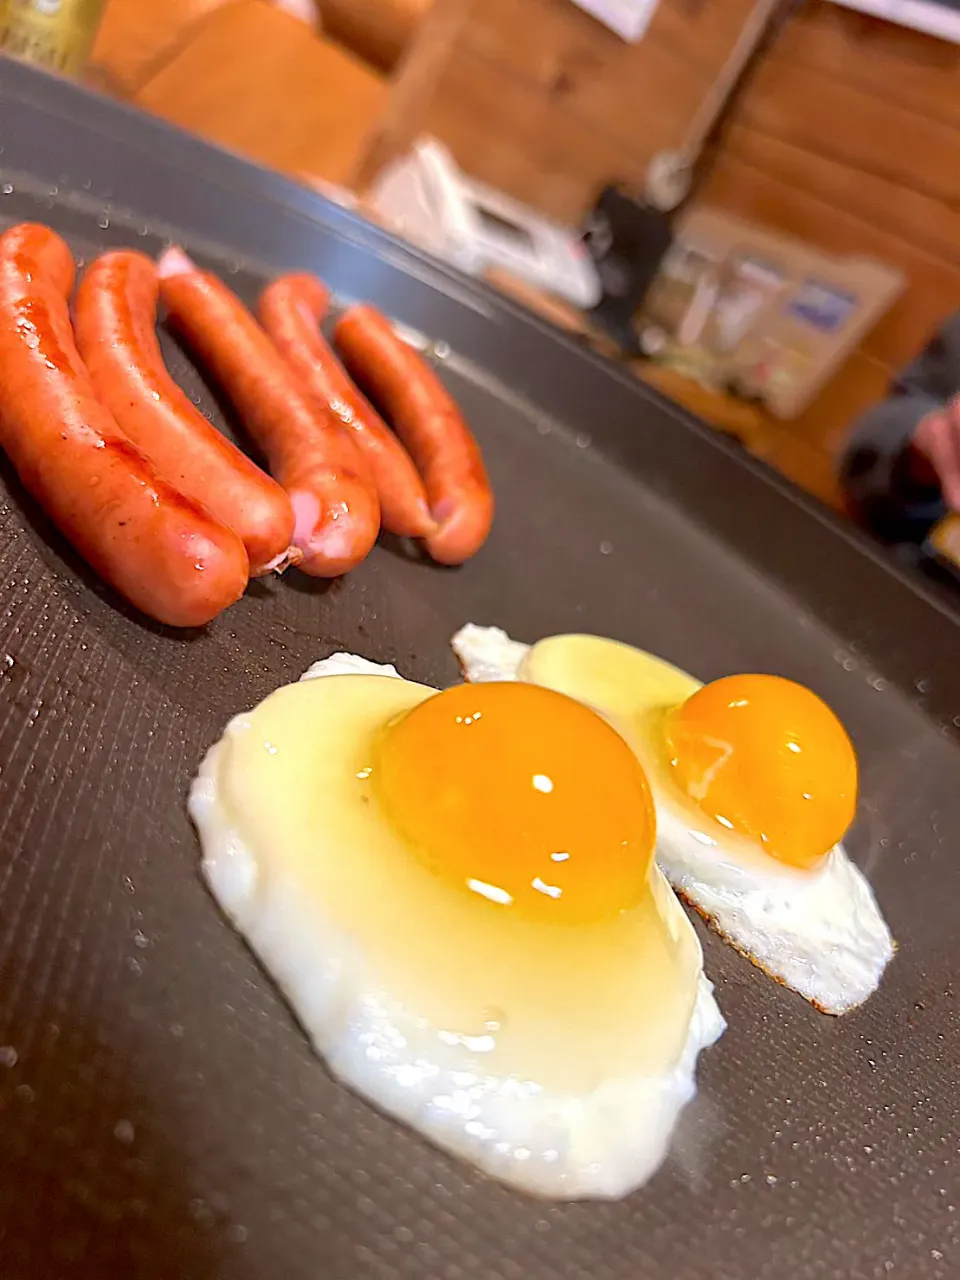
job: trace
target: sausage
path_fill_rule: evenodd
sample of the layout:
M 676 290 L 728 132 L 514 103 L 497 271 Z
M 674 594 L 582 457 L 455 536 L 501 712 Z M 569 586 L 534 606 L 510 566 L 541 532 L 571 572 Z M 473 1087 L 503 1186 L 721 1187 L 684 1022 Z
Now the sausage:
M 159 262 L 160 292 L 172 321 L 218 380 L 267 458 L 271 472 L 288 493 L 295 513 L 294 544 L 304 553 L 300 569 L 315 576 L 334 577 L 353 569 L 371 550 L 379 530 L 379 502 L 355 446 L 338 421 L 300 392 L 275 346 L 244 305 L 218 278 L 202 271 L 179 249 L 168 249 Z
M 300 553 L 290 546 L 294 527 L 293 510 L 285 491 L 207 421 L 168 374 L 154 330 L 159 286 L 156 267 L 151 259 L 134 251 L 113 251 L 98 258 L 84 274 L 75 299 L 75 330 L 77 345 L 99 399 L 114 416 L 122 431 L 149 456 L 159 472 L 185 494 L 205 504 L 216 518 L 236 532 L 246 549 L 254 577 L 299 561 Z
M 487 538 L 493 519 L 494 501 L 481 453 L 455 402 L 423 358 L 396 335 L 388 320 L 370 305 L 350 307 L 338 320 L 333 338 L 349 372 L 384 412 L 411 455 L 423 479 L 432 515 L 437 522 L 437 530 L 425 539 L 426 548 L 434 559 L 443 564 L 459 564 L 477 552 Z
M 160 478 L 150 460 L 124 435 L 107 408 L 99 402 L 75 344 L 67 303 L 74 276 L 73 259 L 65 242 L 47 227 L 21 223 L 0 237 L 0 441 L 28 491 L 91 566 L 133 605 L 161 623 L 187 628 L 205 624 L 242 595 L 248 579 L 248 559 L 241 540 L 204 507 Z
M 430 514 L 424 486 L 408 453 L 345 372 L 319 327 L 329 308 L 329 291 L 317 277 L 306 273 L 281 276 L 264 289 L 258 307 L 259 320 L 274 342 L 302 390 L 320 401 L 346 427 L 364 457 L 379 497 L 383 527 L 397 536 L 424 537 L 437 528 Z

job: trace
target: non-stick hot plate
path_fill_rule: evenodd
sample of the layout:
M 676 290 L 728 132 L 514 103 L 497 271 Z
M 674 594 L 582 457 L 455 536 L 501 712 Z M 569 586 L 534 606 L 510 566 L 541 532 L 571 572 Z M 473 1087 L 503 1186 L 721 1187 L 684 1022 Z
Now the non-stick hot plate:
M 295 575 L 256 588 L 203 634 L 182 635 L 143 623 L 94 580 L 3 466 L 0 535 L 0 1275 L 6 1280 L 80 1276 L 252 1280 L 414 1276 L 440 1280 L 660 1280 L 942 1277 L 958 1274 L 960 1022 L 956 994 L 960 754 L 952 718 L 960 712 L 960 630 L 948 607 L 901 580 L 863 541 L 687 417 L 492 293 L 421 258 L 299 188 L 137 115 L 13 64 L 0 63 L 2 110 L 0 221 L 39 218 L 62 230 L 80 258 L 114 244 L 155 250 L 173 236 L 251 299 L 271 272 L 297 266 L 319 271 L 342 296 L 367 297 L 440 344 L 438 365 L 480 436 L 500 500 L 490 545 L 461 571 L 440 571 L 387 544 L 345 582 L 324 586 Z M 184 793 L 201 757 L 229 718 L 337 647 L 395 663 L 413 678 L 442 685 L 458 675 L 446 641 L 465 620 L 502 625 L 518 638 L 583 629 L 635 642 L 706 678 L 737 669 L 779 670 L 826 695 L 850 726 L 862 760 L 862 805 L 850 848 L 869 873 L 902 948 L 877 996 L 844 1020 L 823 1017 L 701 930 L 729 1032 L 701 1061 L 699 1099 L 684 1117 L 668 1164 L 648 1187 L 622 1203 L 547 1205 L 514 1194 L 451 1161 L 338 1086 L 313 1055 L 277 993 L 202 887 Z M 227 423 L 201 376 L 165 338 L 172 371 L 221 426 Z

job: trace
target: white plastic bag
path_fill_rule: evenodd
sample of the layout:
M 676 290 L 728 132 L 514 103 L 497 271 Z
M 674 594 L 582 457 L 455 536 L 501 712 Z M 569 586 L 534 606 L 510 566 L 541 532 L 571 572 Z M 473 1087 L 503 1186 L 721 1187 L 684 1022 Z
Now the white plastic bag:
M 579 7 L 592 15 L 627 41 L 636 42 L 642 38 L 656 9 L 658 0 L 572 0 Z
M 313 26 L 318 25 L 318 11 L 314 0 L 272 0 L 273 5 L 280 10 Z

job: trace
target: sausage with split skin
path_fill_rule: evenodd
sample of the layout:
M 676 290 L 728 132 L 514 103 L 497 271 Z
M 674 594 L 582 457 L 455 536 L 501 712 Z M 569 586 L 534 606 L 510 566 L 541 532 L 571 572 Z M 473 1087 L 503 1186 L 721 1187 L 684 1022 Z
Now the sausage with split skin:
M 302 388 L 339 419 L 363 455 L 378 493 L 384 529 L 398 536 L 424 537 L 434 532 L 437 527 L 429 512 L 424 486 L 409 455 L 350 378 L 318 328 L 329 309 L 329 291 L 320 280 L 306 272 L 281 276 L 264 289 L 258 305 L 259 319 Z
M 180 249 L 169 249 L 158 263 L 161 296 L 171 321 L 219 381 L 267 459 L 271 472 L 289 495 L 295 515 L 294 544 L 304 553 L 300 569 L 315 576 L 332 577 L 348 572 L 363 560 L 376 541 L 381 517 L 376 492 L 353 443 L 339 422 L 299 390 L 277 349 L 243 303 L 218 278 L 200 270 Z
M 440 563 L 459 564 L 477 552 L 487 538 L 494 514 L 494 500 L 480 450 L 452 397 L 425 360 L 395 333 L 389 321 L 372 306 L 362 305 L 349 308 L 339 319 L 334 329 L 334 342 L 350 374 L 383 412 L 411 455 L 424 482 L 431 512 L 438 528 L 424 539 L 430 555 Z
M 97 394 L 127 436 L 148 455 L 160 473 L 185 494 L 205 504 L 220 521 L 238 533 L 248 553 L 252 577 L 296 563 L 300 554 L 291 546 L 294 524 L 293 510 L 285 491 L 207 421 L 168 374 L 155 333 L 158 286 L 157 268 L 151 259 L 137 252 L 121 250 L 103 254 L 87 269 L 78 288 L 75 305 L 75 338 Z
M 64 241 L 47 227 L 21 223 L 0 236 L 0 441 L 25 487 L 88 563 L 135 607 L 162 623 L 180 627 L 201 626 L 241 596 L 248 579 L 248 559 L 241 540 L 204 507 L 161 478 L 150 460 L 128 439 L 97 395 L 76 347 L 67 304 L 74 277 L 73 257 Z

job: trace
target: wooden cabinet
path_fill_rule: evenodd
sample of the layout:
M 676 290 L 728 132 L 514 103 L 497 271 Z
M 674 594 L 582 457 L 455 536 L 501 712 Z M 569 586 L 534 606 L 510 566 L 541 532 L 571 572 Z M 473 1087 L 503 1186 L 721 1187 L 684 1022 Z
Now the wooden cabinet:
M 131 96 L 158 66 L 167 60 L 174 48 L 182 43 L 192 26 L 228 0 L 107 0 L 91 57 L 91 67 L 95 75 L 116 93 Z
M 267 166 L 294 175 L 305 175 L 348 186 L 353 185 L 389 95 L 389 85 L 378 72 L 292 16 L 258 0 L 233 0 L 202 17 L 154 73 L 133 94 L 137 104 L 159 116 Z

